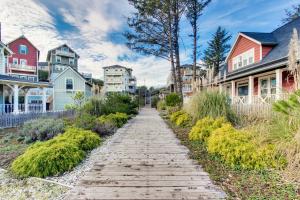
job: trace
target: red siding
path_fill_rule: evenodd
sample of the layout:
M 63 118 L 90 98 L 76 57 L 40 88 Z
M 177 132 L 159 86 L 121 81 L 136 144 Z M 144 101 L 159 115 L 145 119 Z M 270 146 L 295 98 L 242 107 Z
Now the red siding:
M 261 45 L 250 40 L 242 36 L 239 36 L 239 37 L 235 45 L 235 46 L 232 51 L 231 54 L 228 59 L 228 71 L 231 72 L 232 70 L 232 58 L 236 57 L 236 56 L 249 50 L 253 48 L 254 48 L 254 62 L 256 62 L 260 61 L 261 50 L 260 49 Z
M 257 77 L 255 78 L 254 79 L 254 92 L 253 90 L 254 95 L 258 95 L 258 77 Z
M 284 71 L 282 75 L 282 83 L 283 91 L 292 92 L 295 90 L 294 85 L 294 79 L 293 75 L 291 75 L 288 71 Z
M 38 50 L 25 38 L 20 38 L 8 44 L 9 48 L 13 51 L 13 55 L 8 60 L 11 65 L 13 61 L 13 58 L 18 58 L 18 63 L 20 63 L 20 59 L 26 59 L 27 61 L 27 65 L 32 66 L 37 66 L 39 58 L 38 57 Z M 19 54 L 19 46 L 21 45 L 26 45 L 28 49 L 28 54 L 24 55 L 25 54 Z
M 263 58 L 271 51 L 273 47 L 271 46 L 262 46 L 262 56 Z

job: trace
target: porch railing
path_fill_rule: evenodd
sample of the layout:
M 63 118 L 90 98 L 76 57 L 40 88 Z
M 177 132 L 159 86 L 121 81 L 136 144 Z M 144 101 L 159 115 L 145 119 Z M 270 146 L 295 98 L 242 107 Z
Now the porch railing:
M 252 100 L 251 103 L 250 102 L 249 96 L 234 96 L 232 99 L 232 104 L 253 104 L 254 105 L 261 104 L 265 104 L 270 105 L 276 101 L 278 100 L 287 99 L 289 95 L 288 93 L 281 93 L 283 94 L 278 94 L 260 95 L 256 95 L 252 96 Z
M 16 114 L 18 115 L 12 114 L 0 115 L 0 128 L 9 128 L 16 127 L 20 126 L 24 124 L 24 122 L 35 119 L 44 118 L 57 118 L 68 117 L 72 117 L 75 115 L 75 111 L 73 110 L 70 110 L 66 111 L 55 111 L 40 113 L 24 113 Z
M 0 115 L 4 115 L 13 113 L 14 111 L 14 105 L 12 104 L 0 104 Z M 39 113 L 43 112 L 43 105 L 41 104 L 28 104 L 28 108 L 27 112 L 32 113 Z M 19 104 L 18 107 L 18 113 L 25 113 L 26 107 L 25 109 L 25 104 Z

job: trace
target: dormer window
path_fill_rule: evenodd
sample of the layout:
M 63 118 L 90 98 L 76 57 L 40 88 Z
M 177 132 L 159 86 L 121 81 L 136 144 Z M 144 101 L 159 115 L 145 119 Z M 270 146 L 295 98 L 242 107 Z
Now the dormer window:
M 28 54 L 28 49 L 26 45 L 20 45 L 19 48 L 19 53 L 22 54 Z
M 254 63 L 254 48 L 251 49 L 237 56 L 232 59 L 233 70 L 240 69 L 238 68 L 244 67 L 246 66 Z

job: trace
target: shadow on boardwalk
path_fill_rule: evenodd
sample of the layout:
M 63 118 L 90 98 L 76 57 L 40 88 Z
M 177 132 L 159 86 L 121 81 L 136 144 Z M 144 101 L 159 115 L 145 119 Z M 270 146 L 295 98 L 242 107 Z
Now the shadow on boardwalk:
M 217 186 L 213 185 L 207 173 L 202 170 L 201 167 L 188 158 L 188 150 L 182 146 L 171 130 L 167 126 L 155 110 L 148 108 L 144 108 L 136 118 L 123 128 L 118 130 L 118 137 L 113 137 L 110 149 L 106 154 L 101 156 L 92 169 L 85 174 L 74 188 L 68 192 L 66 199 L 169 199 L 224 199 L 226 195 Z

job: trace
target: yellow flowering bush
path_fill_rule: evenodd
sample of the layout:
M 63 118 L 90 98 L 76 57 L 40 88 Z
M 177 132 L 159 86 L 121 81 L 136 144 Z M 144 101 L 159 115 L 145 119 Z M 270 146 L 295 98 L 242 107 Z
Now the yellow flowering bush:
M 237 130 L 229 124 L 226 124 L 219 128 L 213 131 L 207 140 L 207 149 L 209 153 L 220 156 L 225 163 L 234 168 L 251 169 L 279 168 L 283 167 L 285 164 L 285 160 L 278 155 L 273 145 L 268 145 L 261 147 L 257 145 L 251 140 L 251 136 L 246 132 L 239 131 Z
M 205 141 L 210 135 L 212 131 L 216 129 L 221 127 L 223 124 L 227 123 L 225 119 L 226 118 L 221 117 L 216 119 L 214 119 L 211 117 L 206 117 L 202 119 L 197 121 L 196 125 L 194 126 L 193 127 L 189 134 L 189 139 L 193 141 Z

